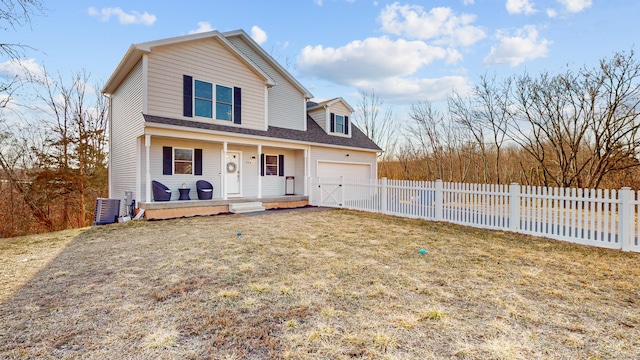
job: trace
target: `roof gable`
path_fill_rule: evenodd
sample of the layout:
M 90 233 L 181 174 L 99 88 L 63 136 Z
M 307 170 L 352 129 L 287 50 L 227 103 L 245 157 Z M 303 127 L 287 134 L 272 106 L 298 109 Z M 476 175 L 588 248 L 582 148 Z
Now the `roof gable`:
M 155 47 L 168 46 L 176 44 L 205 39 L 217 39 L 230 51 L 236 55 L 254 71 L 265 80 L 265 84 L 269 86 L 277 84 L 273 79 L 233 45 L 219 32 L 214 30 L 209 32 L 200 33 L 158 40 L 131 45 L 123 58 L 120 62 L 103 88 L 102 92 L 106 94 L 112 94 L 142 57 L 144 54 L 152 52 Z
M 307 99 L 313 98 L 313 95 L 294 77 L 284 68 L 243 30 L 235 30 L 231 31 L 222 33 L 223 36 L 227 38 L 234 37 L 240 37 L 255 51 L 267 62 L 277 71 L 284 77 L 292 83 L 298 90 L 302 92 Z
M 320 108 L 328 108 L 335 104 L 340 103 L 344 105 L 350 112 L 354 112 L 354 109 L 341 97 L 331 99 L 327 100 L 317 103 L 309 103 L 307 110 L 310 111 L 316 110 Z

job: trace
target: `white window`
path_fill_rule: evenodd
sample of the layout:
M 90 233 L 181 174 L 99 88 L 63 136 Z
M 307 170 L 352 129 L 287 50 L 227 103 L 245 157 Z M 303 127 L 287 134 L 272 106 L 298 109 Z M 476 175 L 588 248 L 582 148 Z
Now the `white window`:
M 233 107 L 233 93 L 232 88 L 227 87 L 219 85 L 216 85 L 216 119 L 223 120 L 232 121 Z
M 215 95 L 214 92 L 214 87 L 212 83 L 196 80 L 194 82 L 194 110 L 196 116 L 211 118 L 214 118 L 220 120 L 233 121 L 233 89 L 229 87 L 219 85 L 215 85 Z M 215 104 L 215 115 L 214 113 L 214 102 Z
M 211 83 L 195 80 L 194 85 L 194 101 L 195 115 L 198 116 L 212 118 L 213 88 Z
M 174 148 L 173 161 L 174 159 L 174 174 L 182 174 L 193 175 L 193 149 Z
M 344 116 L 340 115 L 335 115 L 335 132 L 344 134 L 345 132 L 345 123 Z
M 267 176 L 278 176 L 278 171 L 279 167 L 278 160 L 278 156 L 276 155 L 265 155 L 264 174 Z

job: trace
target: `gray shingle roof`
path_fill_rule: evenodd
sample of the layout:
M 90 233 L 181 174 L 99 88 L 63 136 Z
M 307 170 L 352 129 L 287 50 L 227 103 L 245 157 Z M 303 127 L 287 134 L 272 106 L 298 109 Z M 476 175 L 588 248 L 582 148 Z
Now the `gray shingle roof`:
M 351 137 L 332 136 L 326 133 L 311 117 L 307 116 L 307 131 L 296 130 L 270 126 L 267 131 L 258 130 L 232 126 L 227 126 L 208 123 L 143 114 L 145 121 L 149 123 L 153 123 L 170 125 L 231 133 L 281 139 L 340 146 L 358 148 L 370 150 L 382 151 L 383 150 L 370 139 L 359 129 L 353 123 Z

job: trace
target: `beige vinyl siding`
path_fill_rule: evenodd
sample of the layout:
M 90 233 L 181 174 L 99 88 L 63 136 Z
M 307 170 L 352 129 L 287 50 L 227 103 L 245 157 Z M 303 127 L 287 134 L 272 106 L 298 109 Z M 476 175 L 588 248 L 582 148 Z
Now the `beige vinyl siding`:
M 328 109 L 331 112 L 340 115 L 347 116 L 351 116 L 351 113 L 349 109 L 340 101 L 338 101 L 330 106 Z
M 377 169 L 376 164 L 377 158 L 375 152 L 371 152 L 323 147 L 312 146 L 311 151 L 311 177 L 317 177 L 318 161 L 330 161 L 348 163 L 355 163 L 359 164 L 366 163 L 371 164 L 371 178 L 377 178 Z M 349 153 L 349 157 L 345 155 Z
M 264 111 L 265 105 L 265 80 L 245 63 L 240 57 L 232 52 L 221 43 L 219 39 L 211 38 L 153 48 L 148 58 L 148 114 L 206 122 L 211 122 L 231 126 L 237 126 L 228 121 L 197 117 L 183 117 L 183 75 L 189 75 L 195 79 L 229 87 L 240 87 L 242 91 L 242 127 L 257 129 L 265 129 Z
M 268 125 L 272 126 L 300 130 L 304 130 L 306 120 L 305 117 L 305 107 L 306 101 L 302 92 L 298 89 L 279 71 L 267 62 L 263 57 L 255 51 L 239 36 L 227 38 L 230 42 L 273 79 L 278 84 L 268 89 Z
M 283 196 L 285 193 L 285 182 L 286 176 L 295 176 L 296 172 L 296 150 L 289 150 L 267 147 L 263 147 L 263 153 L 267 155 L 284 155 L 284 176 L 262 176 L 262 197 L 277 196 Z
M 222 144 L 209 142 L 172 139 L 157 137 L 152 137 L 150 151 L 150 166 L 151 180 L 157 180 L 172 190 L 172 195 L 171 200 L 178 200 L 179 196 L 178 190 L 184 182 L 190 190 L 189 195 L 192 200 L 197 200 L 196 182 L 199 180 L 206 180 L 214 186 L 213 199 L 221 199 L 221 188 L 220 171 Z M 197 149 L 202 149 L 203 176 L 177 174 L 171 175 L 163 175 L 163 146 L 169 146 L 173 148 Z
M 321 107 L 322 108 L 312 110 L 308 112 L 308 114 L 324 131 L 328 133 L 327 124 L 326 111 L 325 109 Z
M 132 70 L 111 97 L 110 156 L 110 165 L 111 179 L 109 197 L 123 199 L 125 191 L 133 191 L 136 199 L 140 199 L 140 194 L 136 194 L 136 172 L 138 147 L 136 139 L 144 133 L 144 120 L 142 116 L 143 84 L 143 68 L 141 60 Z M 121 205 L 124 209 L 124 200 Z

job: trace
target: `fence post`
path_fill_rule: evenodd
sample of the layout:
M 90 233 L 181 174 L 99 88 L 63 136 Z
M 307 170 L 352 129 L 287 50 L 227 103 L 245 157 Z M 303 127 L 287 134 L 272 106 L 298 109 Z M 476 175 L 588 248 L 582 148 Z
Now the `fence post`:
M 381 193 L 380 200 L 381 202 L 380 207 L 382 215 L 387 213 L 387 206 L 388 202 L 387 193 L 387 179 L 388 178 L 384 177 L 381 180 Z
M 512 231 L 516 231 L 520 230 L 520 185 L 514 182 L 510 184 L 509 191 L 510 198 L 509 207 L 509 229 Z
M 444 197 L 443 184 L 442 180 L 438 179 L 435 183 L 435 212 L 434 216 L 436 221 L 442 221 L 443 219 Z
M 631 251 L 631 241 L 634 231 L 634 214 L 632 202 L 634 194 L 630 187 L 623 187 L 619 192 L 619 204 L 620 208 L 618 209 L 619 225 L 619 232 L 618 230 L 620 244 L 623 251 Z

